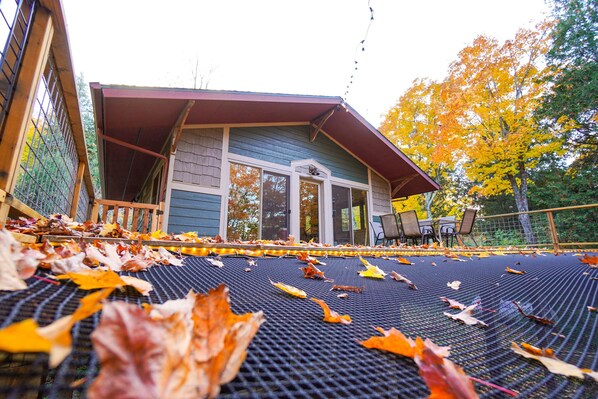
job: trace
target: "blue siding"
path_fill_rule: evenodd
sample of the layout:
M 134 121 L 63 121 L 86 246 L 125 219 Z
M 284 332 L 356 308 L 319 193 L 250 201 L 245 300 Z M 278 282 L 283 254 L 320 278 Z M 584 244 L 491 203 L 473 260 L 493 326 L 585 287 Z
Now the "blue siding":
M 178 190 L 172 190 L 168 223 L 168 232 L 176 234 L 189 231 L 195 231 L 200 236 L 214 236 L 219 235 L 221 196 Z
M 285 127 L 266 127 L 230 128 L 229 152 L 236 154 L 283 165 L 290 166 L 291 161 L 312 158 L 331 170 L 333 176 L 361 183 L 368 184 L 368 177 L 367 168 L 359 161 L 323 134 L 319 134 L 314 142 L 309 142 L 309 126 L 287 126 Z

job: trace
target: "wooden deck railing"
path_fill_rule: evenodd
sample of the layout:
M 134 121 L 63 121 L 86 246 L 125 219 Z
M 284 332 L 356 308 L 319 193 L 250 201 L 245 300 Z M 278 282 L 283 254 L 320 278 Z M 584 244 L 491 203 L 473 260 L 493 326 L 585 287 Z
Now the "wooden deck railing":
M 159 205 L 154 204 L 138 203 L 122 201 L 99 199 L 94 199 L 91 217 L 91 220 L 95 222 L 102 221 L 106 223 L 118 223 L 124 228 L 130 231 L 136 232 L 147 233 L 161 229 L 162 220 L 163 202 Z

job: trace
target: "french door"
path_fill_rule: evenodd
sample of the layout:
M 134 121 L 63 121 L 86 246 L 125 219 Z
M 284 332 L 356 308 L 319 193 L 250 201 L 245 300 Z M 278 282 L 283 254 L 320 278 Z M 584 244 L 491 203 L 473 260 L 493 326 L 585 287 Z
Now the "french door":
M 299 197 L 300 236 L 300 240 L 307 241 L 320 242 L 321 239 L 320 234 L 320 184 L 318 183 L 301 179 L 299 186 Z

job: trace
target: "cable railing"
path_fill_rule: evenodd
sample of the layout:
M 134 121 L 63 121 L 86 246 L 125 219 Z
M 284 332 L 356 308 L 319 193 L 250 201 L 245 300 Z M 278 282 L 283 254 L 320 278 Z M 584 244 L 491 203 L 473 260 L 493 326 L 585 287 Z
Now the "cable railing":
M 479 215 L 475 222 L 473 233 L 476 240 L 481 246 L 502 247 L 510 246 L 519 247 L 553 247 L 556 251 L 563 247 L 578 248 L 598 247 L 598 204 L 588 204 L 584 205 L 555 208 L 486 216 Z

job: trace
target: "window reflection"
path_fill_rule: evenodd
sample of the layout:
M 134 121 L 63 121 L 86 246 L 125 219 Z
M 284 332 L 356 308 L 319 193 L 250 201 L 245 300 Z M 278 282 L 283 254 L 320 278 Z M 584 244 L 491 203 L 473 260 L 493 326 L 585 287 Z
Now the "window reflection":
M 288 191 L 288 176 L 276 174 L 264 171 L 262 183 L 262 194 L 263 198 L 262 205 L 262 234 L 261 238 L 265 240 L 287 240 L 288 236 L 288 218 L 289 214 Z
M 260 207 L 260 191 L 261 173 L 260 169 L 248 166 L 230 163 L 230 178 L 228 202 L 228 214 L 227 237 L 230 240 L 247 240 L 258 239 Z

